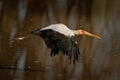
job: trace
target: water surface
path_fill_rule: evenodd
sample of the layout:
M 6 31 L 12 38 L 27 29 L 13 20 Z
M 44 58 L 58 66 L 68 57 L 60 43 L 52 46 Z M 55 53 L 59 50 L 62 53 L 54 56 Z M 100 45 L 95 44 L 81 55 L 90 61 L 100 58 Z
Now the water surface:
M 120 49 L 120 36 L 119 38 L 120 30 L 120 15 L 119 17 L 120 11 L 120 1 L 118 0 L 82 0 L 11 0 L 0 0 L 0 79 L 3 80 L 120 80 Z M 31 37 L 20 41 L 14 39 L 18 37 L 29 36 L 31 31 L 47 26 L 54 23 L 62 23 L 68 26 L 69 28 L 74 29 L 83 29 L 96 34 L 100 35 L 102 38 L 101 40 L 95 39 L 89 37 L 81 36 L 77 36 L 76 38 L 78 42 L 78 46 L 80 50 L 81 53 L 79 62 L 75 64 L 69 64 L 68 57 L 67 57 L 62 54 L 58 55 L 60 56 L 50 57 L 50 49 L 47 48 L 43 40 L 43 39 L 38 36 Z

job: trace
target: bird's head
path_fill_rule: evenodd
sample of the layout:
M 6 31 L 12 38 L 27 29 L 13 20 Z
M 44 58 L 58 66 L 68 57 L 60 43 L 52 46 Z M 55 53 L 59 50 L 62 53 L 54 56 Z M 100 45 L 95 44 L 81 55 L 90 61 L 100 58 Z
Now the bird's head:
M 96 38 L 101 39 L 101 37 L 95 34 L 93 34 L 84 30 L 80 30 L 82 29 L 78 30 L 74 30 L 74 34 L 76 35 L 80 35 L 93 37 Z

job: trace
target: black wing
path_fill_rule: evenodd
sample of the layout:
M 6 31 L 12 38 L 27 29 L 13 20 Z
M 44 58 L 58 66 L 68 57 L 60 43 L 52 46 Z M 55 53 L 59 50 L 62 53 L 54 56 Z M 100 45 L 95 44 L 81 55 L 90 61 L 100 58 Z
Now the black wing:
M 77 61 L 80 53 L 76 43 L 76 41 L 74 37 L 74 36 L 69 37 L 59 33 L 50 29 L 48 30 L 41 30 L 39 35 L 44 39 L 46 44 L 48 48 L 51 48 L 51 57 L 53 55 L 55 55 L 53 56 L 58 55 L 59 51 L 60 51 L 64 54 L 69 56 L 70 60 L 71 63 L 71 59 L 74 63 L 76 59 Z

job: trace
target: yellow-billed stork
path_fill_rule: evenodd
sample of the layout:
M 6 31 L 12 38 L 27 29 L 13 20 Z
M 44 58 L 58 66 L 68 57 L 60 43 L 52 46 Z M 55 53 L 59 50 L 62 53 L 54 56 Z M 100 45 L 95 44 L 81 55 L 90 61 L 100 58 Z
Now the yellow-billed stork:
M 72 59 L 73 63 L 75 63 L 75 60 L 78 60 L 80 54 L 79 50 L 77 46 L 77 41 L 75 39 L 75 35 L 85 35 L 90 36 L 100 39 L 102 38 L 100 37 L 99 36 L 88 32 L 84 30 L 72 30 L 68 28 L 68 27 L 63 24 L 54 24 L 50 25 L 46 27 L 39 29 L 36 30 L 32 32 L 32 34 L 41 36 L 44 40 L 48 48 L 51 48 L 51 56 L 53 55 L 55 56 L 56 54 L 57 56 L 60 51 L 64 54 L 69 56 L 70 60 L 70 63 Z

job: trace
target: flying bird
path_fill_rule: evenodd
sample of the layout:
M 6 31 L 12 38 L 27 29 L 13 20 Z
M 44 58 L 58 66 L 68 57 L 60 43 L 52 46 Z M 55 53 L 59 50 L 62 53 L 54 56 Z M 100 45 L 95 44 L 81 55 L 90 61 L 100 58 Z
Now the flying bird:
M 100 39 L 102 38 L 100 37 L 99 36 L 88 32 L 84 30 L 74 30 L 70 29 L 65 25 L 60 23 L 58 24 L 53 24 L 43 28 L 39 29 L 36 30 L 31 32 L 33 35 L 37 35 L 41 36 L 44 40 L 47 46 L 47 47 L 51 49 L 51 54 L 49 55 L 53 56 L 54 54 L 54 56 L 59 54 L 60 50 L 64 55 L 68 55 L 70 60 L 70 64 L 72 60 L 74 64 L 75 62 L 75 61 L 79 59 L 80 52 L 77 46 L 77 41 L 75 39 L 75 35 L 85 35 L 93 37 Z

